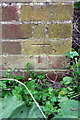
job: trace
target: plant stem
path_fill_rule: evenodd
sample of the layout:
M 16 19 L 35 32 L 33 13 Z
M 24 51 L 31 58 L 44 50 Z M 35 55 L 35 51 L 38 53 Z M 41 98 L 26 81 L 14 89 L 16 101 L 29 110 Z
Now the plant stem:
M 72 99 L 80 95 L 80 94 L 78 94 L 74 96 L 69 99 Z

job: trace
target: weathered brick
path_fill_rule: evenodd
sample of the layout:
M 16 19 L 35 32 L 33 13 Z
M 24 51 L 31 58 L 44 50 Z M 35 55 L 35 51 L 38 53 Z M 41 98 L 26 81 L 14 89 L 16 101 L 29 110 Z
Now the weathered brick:
M 73 1 L 74 3 L 74 0 L 7 0 L 8 3 L 9 2 L 72 2 Z M 5 2 L 6 2 L 6 0 L 0 0 L 0 1 Z
M 0 22 L 2 19 L 2 6 L 0 6 Z
M 34 28 L 33 37 L 38 38 L 44 38 L 45 36 L 45 25 L 34 25 Z
M 2 20 L 5 21 L 10 21 L 14 20 L 18 21 L 19 20 L 18 13 L 18 8 L 15 6 L 8 6 L 4 7 L 3 5 L 2 10 Z
M 27 55 L 25 54 L 30 55 L 40 55 L 38 54 L 43 55 L 41 54 L 45 55 L 43 54 L 48 55 L 62 55 L 67 52 L 71 50 L 72 41 L 70 40 L 55 40 L 57 41 L 51 40 L 36 40 L 32 39 L 30 40 L 29 38 L 28 40 L 21 42 L 22 48 L 22 54 L 23 54 Z
M 2 39 L 2 25 L 0 23 L 0 39 Z
M 2 41 L 0 39 L 0 56 L 2 53 Z
M 49 6 L 48 14 L 49 20 L 50 21 L 55 20 L 56 21 L 67 20 L 71 20 L 73 15 L 73 5 L 71 4 L 67 5 L 63 4 L 56 4 L 58 5 L 53 5 Z
M 52 55 L 54 56 L 47 55 L 49 56 L 45 55 L 30 56 L 25 55 L 27 56 L 20 56 L 16 55 L 18 56 L 14 56 L 6 55 L 8 56 L 3 56 L 2 59 L 3 62 L 2 63 L 4 69 L 14 68 L 19 69 L 26 69 L 26 63 L 29 62 L 31 63 L 30 66 L 31 71 L 32 69 L 35 70 L 40 70 L 40 69 L 44 70 L 47 69 L 45 70 L 53 69 L 57 69 L 64 68 L 68 67 L 67 62 L 68 62 L 68 58 L 67 60 L 64 56 L 58 56 Z M 41 62 L 39 62 L 39 59 L 41 59 Z M 1 55 L 0 57 L 1 59 Z
M 3 42 L 2 45 L 2 53 L 5 54 L 12 54 L 12 55 L 16 54 L 20 54 L 21 52 L 21 46 L 20 42 Z
M 22 21 L 32 21 L 30 20 L 36 21 L 43 20 L 41 21 L 45 20 L 46 21 L 47 20 L 47 16 L 46 16 L 48 11 L 46 10 L 46 6 L 42 7 L 44 6 L 22 6 L 21 9 L 21 13 L 20 17 Z
M 59 55 L 55 56 L 51 56 L 49 55 L 47 60 L 48 66 L 49 69 L 53 69 L 53 68 L 57 69 L 69 67 L 68 62 L 69 62 L 69 58 L 68 60 L 65 56 L 57 56 Z
M 40 68 L 44 69 L 48 66 L 45 65 L 47 65 L 46 56 L 43 56 L 42 60 L 43 58 L 43 61 L 42 66 L 39 62 L 38 64 L 38 56 L 26 56 L 28 55 L 22 56 L 24 55 L 20 56 L 8 56 L 10 55 L 6 56 L 3 56 L 2 60 L 3 60 L 2 64 L 3 62 L 3 68 L 6 69 L 12 68 L 21 69 L 25 69 L 26 67 L 26 63 L 29 62 L 31 63 L 30 68 L 31 69 L 39 69 Z M 9 57 L 9 60 L 8 58 Z
M 67 23 L 68 24 L 57 24 L 49 25 L 48 30 L 48 34 L 50 38 L 71 38 L 72 36 L 72 25 Z
M 23 6 L 25 5 L 22 6 L 20 11 L 21 11 L 20 17 L 22 21 L 32 21 L 30 20 L 35 21 L 47 21 L 58 20 L 56 21 L 61 20 L 70 20 L 72 16 L 72 13 L 73 7 L 70 3 L 70 5 L 66 5 L 59 4 L 55 5 L 48 5 L 38 6 L 40 5 L 34 6 Z
M 2 38 L 9 39 L 7 38 L 12 39 L 17 39 L 28 38 L 32 36 L 32 29 L 31 25 L 27 24 L 19 24 L 21 25 L 15 24 L 11 24 L 7 25 L 9 24 L 6 24 L 2 25 Z

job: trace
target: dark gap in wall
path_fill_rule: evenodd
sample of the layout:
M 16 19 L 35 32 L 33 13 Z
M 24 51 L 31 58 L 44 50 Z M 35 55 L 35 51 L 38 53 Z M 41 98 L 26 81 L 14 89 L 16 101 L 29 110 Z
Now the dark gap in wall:
M 72 42 L 72 48 L 74 48 L 77 52 L 80 47 L 80 8 L 74 8 L 74 12 L 73 23 L 73 29 Z

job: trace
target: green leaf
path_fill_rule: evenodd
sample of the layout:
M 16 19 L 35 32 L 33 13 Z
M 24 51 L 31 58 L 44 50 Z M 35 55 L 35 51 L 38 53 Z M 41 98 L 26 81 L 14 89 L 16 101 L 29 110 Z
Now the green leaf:
M 65 96 L 66 94 L 66 92 L 64 91 L 60 91 L 59 94 L 61 96 Z
M 72 82 L 72 78 L 70 77 L 64 77 L 63 80 L 64 84 L 67 85 L 71 83 Z
M 29 72 L 29 69 L 30 63 L 29 61 L 26 65 L 26 71 Z
M 75 0 L 74 4 L 74 8 L 80 8 L 80 0 Z
M 69 52 L 64 54 L 70 58 L 74 58 L 75 56 L 79 56 L 79 55 L 76 51 L 72 51 L 74 52 Z
M 4 71 L 4 73 L 5 77 L 10 78 L 10 73 L 8 71 Z
M 66 88 L 70 91 L 74 90 L 70 87 L 68 87 Z
M 77 69 L 79 76 L 80 74 L 80 58 L 78 61 Z
M 22 76 L 20 76 L 16 77 L 17 80 L 24 79 L 26 77 Z
M 13 72 L 14 72 L 15 68 L 11 68 L 10 71 Z
M 11 97 L 5 98 L 0 99 L 0 108 L 2 105 L 2 109 L 0 109 L 0 118 L 39 118 L 37 117 L 43 118 L 42 113 L 41 115 L 40 111 L 34 103 L 32 107 L 26 107 L 26 104 L 24 102 L 20 101 L 14 96 Z
M 52 86 L 51 88 L 50 86 L 48 90 L 49 92 L 50 94 L 53 90 Z
M 61 108 L 61 110 L 63 114 L 63 116 L 60 116 L 59 114 L 54 117 L 57 118 L 78 118 L 78 101 L 72 100 L 65 100 L 67 101 L 60 102 L 59 105 Z
M 58 98 L 59 100 L 57 101 L 62 102 L 68 100 L 68 97 L 66 96 L 60 96 L 59 94 Z

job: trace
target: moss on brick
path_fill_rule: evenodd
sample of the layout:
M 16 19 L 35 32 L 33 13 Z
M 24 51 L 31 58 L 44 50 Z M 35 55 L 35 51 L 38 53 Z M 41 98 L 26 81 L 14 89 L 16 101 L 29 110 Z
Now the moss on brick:
M 47 19 L 46 14 L 47 16 L 46 6 L 22 6 L 21 9 L 21 15 L 20 16 L 22 21 L 32 21 L 30 20 L 37 21 L 41 20 L 44 21 L 42 20 L 46 21 Z
M 49 11 L 48 16 L 49 17 L 49 21 L 56 20 L 54 21 L 67 20 L 71 20 L 73 8 L 73 5 L 71 4 L 67 5 L 63 4 L 56 4 L 58 5 L 53 5 L 49 6 L 49 10 L 47 11 Z
M 54 25 L 49 25 L 48 28 L 48 34 L 50 38 L 71 38 L 72 36 L 72 25 L 70 24 L 52 24 Z
M 45 25 L 34 25 L 34 28 L 33 37 L 38 38 L 45 38 Z
M 21 26 L 21 30 L 23 34 L 23 38 L 27 38 L 32 37 L 32 25 L 28 24 L 22 24 Z
M 21 51 L 22 54 L 33 55 L 40 55 L 38 54 L 42 55 L 46 54 L 44 55 L 65 55 L 63 54 L 67 52 L 70 51 L 72 43 L 72 41 L 70 40 L 55 40 L 57 41 L 53 40 L 54 41 L 50 40 L 40 40 L 42 41 L 38 40 L 40 41 L 36 40 L 28 40 L 21 42 L 22 48 L 22 53 Z
M 36 6 L 25 6 L 23 5 L 20 10 L 21 12 L 20 17 L 22 21 L 47 21 L 58 20 L 56 21 L 61 20 L 70 20 L 72 16 L 73 5 L 72 4 L 68 5 L 56 4 L 58 5 L 45 5 L 41 6 L 37 5 L 38 6 L 34 5 Z

